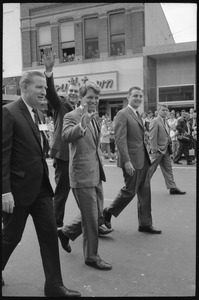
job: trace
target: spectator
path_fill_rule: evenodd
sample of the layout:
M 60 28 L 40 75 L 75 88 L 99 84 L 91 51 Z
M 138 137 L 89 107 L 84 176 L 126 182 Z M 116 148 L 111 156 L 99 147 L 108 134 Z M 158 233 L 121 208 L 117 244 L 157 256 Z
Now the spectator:
M 147 117 L 145 121 L 145 126 L 147 131 L 149 132 L 149 128 L 150 124 L 153 119 L 153 112 L 150 110 L 149 109 L 147 116 Z
M 177 153 L 178 147 L 179 144 L 178 143 L 178 132 L 176 128 L 176 126 L 177 125 L 173 124 L 170 130 L 170 136 L 172 143 L 172 157 L 174 160 Z
M 158 113 L 157 109 L 154 113 L 154 117 L 155 119 L 158 115 Z
M 173 112 L 170 112 L 170 115 L 167 121 L 168 124 L 170 129 L 171 129 L 173 125 L 176 125 L 177 127 L 177 118 L 176 120 L 175 116 Z
M 106 119 L 106 121 L 103 121 L 101 128 L 101 149 L 103 154 L 106 159 L 107 155 L 110 162 L 114 162 L 114 161 L 111 156 L 110 145 L 111 126 L 111 121 Z
M 181 159 L 183 153 L 187 162 L 187 165 L 191 165 L 195 163 L 194 161 L 193 163 L 189 154 L 189 141 L 180 140 L 178 137 L 179 145 L 178 150 L 174 160 L 172 161 L 177 164 L 182 164 L 178 161 Z M 176 127 L 179 133 L 180 134 L 184 134 L 189 137 L 190 137 L 190 129 L 188 121 L 190 117 L 189 114 L 184 111 L 182 111 L 182 117 L 178 119 L 177 125 Z

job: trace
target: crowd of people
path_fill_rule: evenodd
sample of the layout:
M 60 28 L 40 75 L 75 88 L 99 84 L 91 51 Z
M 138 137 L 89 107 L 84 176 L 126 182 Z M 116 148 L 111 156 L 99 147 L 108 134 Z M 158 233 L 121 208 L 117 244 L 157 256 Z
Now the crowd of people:
M 159 105 L 154 115 L 151 111 L 140 116 L 139 109 L 143 100 L 143 90 L 137 86 L 130 87 L 127 95 L 128 105 L 119 111 L 111 122 L 108 113 L 100 118 L 97 111 L 101 92 L 100 86 L 91 81 L 84 82 L 81 86 L 73 82 L 69 84 L 66 97 L 60 97 L 56 92 L 53 76 L 53 69 L 55 61 L 55 55 L 49 49 L 44 56 L 45 73 L 38 71 L 25 71 L 20 80 L 21 96 L 18 100 L 10 104 L 3 106 L 2 175 L 2 270 L 4 270 L 12 253 L 21 240 L 28 216 L 32 216 L 38 239 L 45 276 L 44 293 L 46 297 L 80 297 L 81 293 L 66 288 L 63 282 L 61 271 L 58 238 L 64 250 L 69 253 L 72 251 L 70 240 L 75 241 L 81 234 L 83 241 L 83 258 L 86 265 L 95 269 L 108 271 L 112 269 L 112 265 L 103 260 L 98 252 L 99 236 L 109 234 L 113 231 L 111 223 L 112 216 L 117 217 L 133 199 L 137 194 L 138 224 L 138 231 L 151 234 L 161 234 L 162 230 L 153 226 L 151 203 L 151 179 L 159 163 L 165 180 L 166 186 L 172 195 L 183 195 L 187 193 L 180 190 L 175 183 L 172 170 L 171 155 L 174 163 L 180 163 L 183 153 L 188 164 L 194 163 L 189 154 L 189 149 L 193 146 L 196 152 L 196 140 L 197 130 L 195 109 L 189 112 L 181 111 L 181 115 L 177 119 L 174 111 L 169 112 L 168 107 L 164 105 Z M 104 207 L 104 201 L 103 182 L 106 182 L 106 175 L 103 168 L 103 157 L 113 163 L 117 157 L 117 165 L 123 171 L 124 185 L 109 206 Z M 64 224 L 64 217 L 66 202 L 71 189 L 80 213 L 70 223 Z M 46 161 L 48 154 L 53 160 L 56 187 L 53 191 L 49 178 L 48 167 Z M 44 117 L 40 110 L 42 102 L 46 98 L 52 110 L 52 117 Z M 173 142 L 174 137 L 177 137 L 177 149 Z M 2 276 L 2 286 L 5 284 Z
M 167 113 L 166 118 L 170 136 L 172 149 L 171 157 L 174 163 L 180 164 L 179 160 L 180 161 L 183 157 L 183 153 L 188 165 L 189 164 L 192 164 L 196 158 L 197 136 L 197 113 L 196 109 L 192 108 L 189 109 L 189 112 L 184 109 L 180 111 L 171 110 L 171 112 L 167 107 Z M 157 117 L 157 110 L 153 113 L 151 110 L 147 112 L 149 113 L 143 112 L 141 115 L 145 129 L 145 139 L 147 144 L 147 148 L 150 155 L 150 150 L 149 131 L 150 125 L 153 119 Z M 181 139 L 182 134 L 188 138 Z M 191 149 L 193 151 L 193 155 L 189 155 Z
M 193 150 L 193 155 L 190 156 L 190 159 L 196 158 L 197 134 L 197 114 L 196 109 L 190 108 L 189 113 L 183 109 L 181 112 L 173 110 L 169 111 L 167 107 L 167 114 L 166 119 L 168 124 L 169 132 L 171 140 L 171 144 L 172 150 L 171 157 L 174 163 L 179 163 L 179 159 L 176 160 L 176 155 L 180 152 L 180 158 L 182 158 L 182 154 L 180 148 L 181 142 L 180 138 L 182 132 L 180 124 L 183 119 L 186 124 L 187 128 L 187 133 L 188 139 L 183 141 L 187 143 L 185 147 L 189 150 Z M 111 162 L 116 162 L 117 158 L 117 147 L 115 143 L 115 115 L 112 121 L 107 113 L 100 118 L 100 128 L 101 132 L 100 147 L 102 151 L 102 155 L 104 159 L 107 159 Z M 145 141 L 150 155 L 149 136 L 149 126 L 152 120 L 158 116 L 158 112 L 149 110 L 148 113 L 144 112 L 141 115 L 141 116 L 145 130 Z M 48 127 L 47 133 L 49 140 L 49 148 L 48 150 L 49 152 L 52 145 L 53 130 L 54 130 L 53 120 L 51 116 L 47 117 L 46 115 L 46 123 Z M 185 159 L 187 156 L 185 153 Z M 47 158 L 49 155 L 47 153 Z

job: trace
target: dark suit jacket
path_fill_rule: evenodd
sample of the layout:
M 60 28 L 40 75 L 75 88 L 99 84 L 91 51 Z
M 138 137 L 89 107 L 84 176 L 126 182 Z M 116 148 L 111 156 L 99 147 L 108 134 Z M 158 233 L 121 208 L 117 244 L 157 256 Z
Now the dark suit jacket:
M 49 103 L 53 110 L 54 133 L 53 137 L 52 146 L 50 153 L 51 158 L 57 158 L 66 161 L 70 160 L 69 159 L 69 147 L 67 143 L 63 141 L 61 136 L 62 132 L 63 122 L 63 118 L 66 113 L 71 111 L 74 109 L 72 105 L 68 99 L 64 99 L 64 100 L 59 97 L 55 89 L 53 75 L 50 78 L 46 77 L 47 83 L 47 92 L 46 97 Z
M 37 130 L 33 120 L 26 106 L 21 98 L 20 99 L 3 107 L 3 127 L 2 150 L 3 154 L 2 167 L 2 194 L 12 192 L 15 201 L 15 205 L 27 206 L 33 203 L 39 192 L 44 177 L 50 194 L 53 195 L 53 191 L 48 176 L 48 167 L 45 160 L 45 155 L 41 145 Z M 41 118 L 41 113 L 39 111 L 40 116 Z
M 181 117 L 182 118 L 178 119 L 177 125 L 176 128 L 179 132 L 179 133 L 183 133 L 188 132 L 188 129 L 185 119 Z

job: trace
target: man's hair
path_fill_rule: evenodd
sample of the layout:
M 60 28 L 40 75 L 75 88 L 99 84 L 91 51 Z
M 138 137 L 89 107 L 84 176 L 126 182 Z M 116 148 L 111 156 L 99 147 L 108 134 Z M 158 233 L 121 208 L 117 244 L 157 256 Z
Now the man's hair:
M 158 113 L 162 107 L 168 108 L 168 106 L 164 104 L 158 103 L 157 109 Z
M 82 84 L 79 90 L 80 98 L 84 97 L 87 93 L 88 91 L 92 90 L 95 94 L 100 95 L 101 90 L 100 86 L 92 81 L 87 81 L 83 84 Z
M 142 89 L 141 88 L 137 86 L 134 86 L 130 88 L 128 92 L 128 95 L 131 95 L 132 90 L 138 90 L 142 91 Z
M 32 82 L 32 78 L 35 76 L 39 76 L 45 79 L 46 79 L 45 75 L 42 72 L 34 70 L 32 71 L 27 71 L 23 73 L 22 78 L 21 76 L 19 83 L 21 89 L 22 87 L 22 85 L 25 84 L 30 84 Z

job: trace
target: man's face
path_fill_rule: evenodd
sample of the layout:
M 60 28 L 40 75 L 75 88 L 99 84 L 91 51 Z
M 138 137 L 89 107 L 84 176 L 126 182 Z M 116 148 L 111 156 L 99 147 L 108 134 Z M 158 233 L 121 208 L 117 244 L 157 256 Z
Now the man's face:
M 197 115 L 196 112 L 193 112 L 193 116 L 192 114 L 193 119 L 196 119 Z
M 187 112 L 183 110 L 182 112 L 181 110 L 181 116 L 184 117 L 185 117 L 186 113 Z
M 88 90 L 86 94 L 82 99 L 81 101 L 82 107 L 85 104 L 87 104 L 88 108 L 88 112 L 90 113 L 96 111 L 97 107 L 98 107 L 99 99 L 99 95 L 98 95 L 92 90 Z
M 72 104 L 72 105 L 76 105 L 78 101 L 79 97 L 79 86 L 77 85 L 70 84 L 67 92 L 67 97 Z
M 46 79 L 40 76 L 34 76 L 32 79 L 31 83 L 27 84 L 23 84 L 22 91 L 23 95 L 24 94 L 26 102 L 32 107 L 35 108 L 41 108 L 41 107 L 45 100 L 47 84 L 46 86 Z
M 168 108 L 163 106 L 161 106 L 158 113 L 159 113 L 159 114 L 162 118 L 166 118 L 168 113 Z
M 187 122 L 190 118 L 190 114 L 186 112 L 184 117 Z
M 132 90 L 130 95 L 127 96 L 127 97 L 129 104 L 130 105 L 135 109 L 136 109 L 141 105 L 143 97 L 143 92 L 141 90 L 137 90 L 136 89 Z

